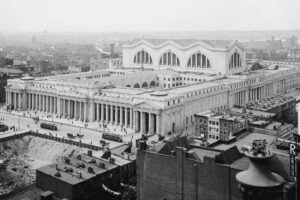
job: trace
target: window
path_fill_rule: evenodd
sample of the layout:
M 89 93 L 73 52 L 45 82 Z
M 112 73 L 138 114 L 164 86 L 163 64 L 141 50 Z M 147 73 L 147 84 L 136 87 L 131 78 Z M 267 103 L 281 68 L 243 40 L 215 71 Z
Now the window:
M 159 65 L 175 66 L 180 66 L 180 62 L 179 59 L 176 54 L 175 54 L 170 51 L 169 51 L 165 53 L 161 56 L 159 63 Z
M 234 68 L 241 67 L 242 63 L 240 54 L 236 52 L 231 56 L 231 57 L 229 65 L 229 69 Z
M 134 57 L 134 63 L 137 64 L 152 64 L 153 62 L 152 63 L 152 58 L 149 54 L 149 53 L 143 50 L 142 50 L 138 52 L 137 52 Z
M 208 58 L 203 54 L 202 54 L 199 52 L 198 52 L 194 54 L 189 58 L 188 62 L 187 67 L 204 68 L 211 68 L 210 62 Z

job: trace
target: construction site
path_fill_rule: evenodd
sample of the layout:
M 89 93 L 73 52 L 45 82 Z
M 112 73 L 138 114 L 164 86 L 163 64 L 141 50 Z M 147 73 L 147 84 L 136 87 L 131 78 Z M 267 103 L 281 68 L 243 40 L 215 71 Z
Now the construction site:
M 34 136 L 29 135 L 16 139 L 7 141 L 7 142 L 0 143 L 0 158 L 1 164 L 0 171 L 0 195 L 5 194 L 23 187 L 29 185 L 34 184 L 36 176 L 36 169 L 50 164 L 58 161 L 63 157 L 72 157 L 87 151 L 86 149 L 76 146 L 68 144 L 58 142 Z

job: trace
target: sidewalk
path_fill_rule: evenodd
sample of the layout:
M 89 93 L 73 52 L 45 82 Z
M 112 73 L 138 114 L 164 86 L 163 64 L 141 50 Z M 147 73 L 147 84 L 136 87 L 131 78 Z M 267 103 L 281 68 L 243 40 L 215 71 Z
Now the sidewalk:
M 121 131 L 121 126 L 115 126 L 108 124 L 107 124 L 105 130 L 102 124 L 98 122 L 85 122 L 73 120 L 62 118 L 60 118 L 56 115 L 46 114 L 42 112 L 36 111 L 18 111 L 12 110 L 14 111 L 8 112 L 2 108 L 0 112 L 8 114 L 16 115 L 29 118 L 39 117 L 39 121 L 54 122 L 52 123 L 61 124 L 65 124 L 70 126 L 79 127 L 92 130 L 94 131 L 98 131 L 102 133 L 107 132 L 113 134 L 117 134 L 123 137 L 124 142 L 128 142 L 132 139 L 136 139 L 140 138 L 141 135 L 138 133 L 134 133 L 133 129 L 125 128 L 125 132 L 123 127 Z

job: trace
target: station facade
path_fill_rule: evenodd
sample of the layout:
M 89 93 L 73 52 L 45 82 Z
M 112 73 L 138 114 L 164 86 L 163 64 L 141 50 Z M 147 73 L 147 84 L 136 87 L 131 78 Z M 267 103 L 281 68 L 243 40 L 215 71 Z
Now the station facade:
M 103 125 L 108 124 L 122 129 L 126 128 L 127 132 L 168 135 L 169 134 L 179 134 L 183 132 L 193 133 L 194 114 L 208 110 L 230 108 L 234 105 L 242 105 L 276 95 L 284 95 L 295 94 L 300 84 L 300 70 L 294 65 L 283 65 L 275 69 L 263 69 L 249 72 L 246 67 L 245 50 L 238 41 L 178 40 L 141 39 L 129 42 L 123 46 L 123 67 L 89 72 L 36 78 L 28 77 L 9 80 L 6 89 L 6 105 L 12 105 L 15 110 L 34 112 L 36 111 L 50 114 L 55 117 L 88 122 L 98 122 Z

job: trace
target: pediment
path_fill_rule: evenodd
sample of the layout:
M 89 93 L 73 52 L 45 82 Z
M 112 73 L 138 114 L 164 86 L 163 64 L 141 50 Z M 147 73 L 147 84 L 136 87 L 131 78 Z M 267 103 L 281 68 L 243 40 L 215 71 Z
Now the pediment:
M 135 107 L 144 109 L 153 110 L 158 110 L 158 107 L 155 105 L 151 103 L 143 101 L 144 102 L 142 102 L 135 104 Z

